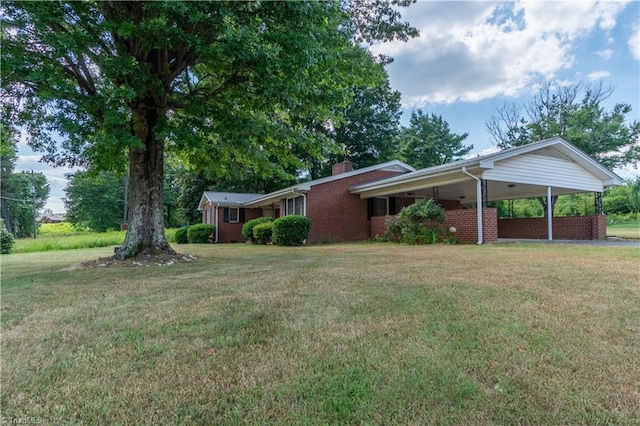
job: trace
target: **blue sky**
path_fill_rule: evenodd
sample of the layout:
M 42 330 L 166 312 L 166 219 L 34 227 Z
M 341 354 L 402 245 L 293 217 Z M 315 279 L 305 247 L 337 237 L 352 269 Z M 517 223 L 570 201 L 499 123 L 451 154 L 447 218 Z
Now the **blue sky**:
M 474 153 L 494 148 L 484 124 L 504 101 L 524 103 L 533 95 L 539 81 L 550 80 L 558 82 L 599 81 L 616 89 L 604 105 L 609 109 L 620 102 L 632 105 L 631 120 L 640 120 L 640 2 L 532 1 L 498 2 L 419 1 L 403 11 L 403 18 L 421 30 L 421 36 L 406 43 L 394 42 L 371 46 L 374 53 L 386 53 L 395 59 L 388 68 L 392 87 L 402 93 L 403 113 L 402 123 L 407 126 L 411 112 L 417 108 L 443 116 L 455 133 L 470 133 L 465 143 L 474 145 Z M 24 143 L 20 143 L 17 170 L 34 170 L 46 173 L 52 187 L 47 207 L 62 213 L 66 168 L 54 169 L 38 162 L 40 155 L 32 152 Z M 629 167 L 625 170 L 615 170 L 624 178 L 635 176 L 639 172 Z

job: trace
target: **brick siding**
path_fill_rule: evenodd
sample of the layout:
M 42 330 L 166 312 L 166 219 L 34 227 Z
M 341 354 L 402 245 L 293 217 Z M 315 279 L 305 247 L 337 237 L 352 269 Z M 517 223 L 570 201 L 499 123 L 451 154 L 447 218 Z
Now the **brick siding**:
M 446 210 L 445 217 L 444 226 L 448 228 L 452 226 L 456 228 L 456 233 L 458 241 L 464 243 L 477 243 L 478 239 L 477 216 L 477 209 L 459 209 L 457 210 Z M 498 235 L 497 209 L 493 208 L 485 208 L 482 210 L 483 216 L 483 243 L 489 243 L 497 241 Z
M 307 195 L 307 215 L 311 220 L 312 224 L 308 242 L 311 243 L 327 241 L 355 241 L 368 239 L 371 235 L 371 227 L 370 222 L 367 218 L 367 200 L 349 192 L 349 187 L 359 184 L 401 174 L 398 172 L 377 170 L 312 186 Z
M 443 226 L 446 230 L 452 226 L 456 227 L 456 233 L 458 241 L 462 243 L 476 243 L 478 239 L 477 220 L 477 211 L 474 209 L 460 209 L 456 210 L 446 210 Z M 495 242 L 498 237 L 497 210 L 492 208 L 485 208 L 483 211 L 483 242 L 488 243 Z M 386 235 L 386 216 L 371 217 L 371 237 Z
M 246 240 L 242 235 L 242 227 L 246 221 L 256 218 L 261 216 L 262 210 L 260 209 L 245 209 L 245 222 L 234 223 L 226 222 L 223 221 L 224 213 L 224 207 L 218 207 L 218 243 L 222 243 L 245 242 Z M 207 204 L 204 209 L 210 209 L 211 213 L 211 224 L 215 224 L 215 206 Z M 205 212 L 203 209 L 202 214 L 203 224 L 205 220 Z
M 592 216 L 557 217 L 552 219 L 552 235 L 553 239 L 564 240 L 598 240 L 606 238 L 606 216 L 602 215 Z M 543 239 L 548 239 L 547 218 L 515 218 L 513 219 L 500 219 L 498 222 L 498 234 L 500 238 Z

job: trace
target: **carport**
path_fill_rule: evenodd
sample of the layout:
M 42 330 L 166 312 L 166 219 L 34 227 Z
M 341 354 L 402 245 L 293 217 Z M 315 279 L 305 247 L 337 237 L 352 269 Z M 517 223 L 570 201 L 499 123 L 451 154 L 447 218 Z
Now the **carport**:
M 602 193 L 607 187 L 624 184 L 622 179 L 577 148 L 561 138 L 558 137 L 504 150 L 495 153 L 419 170 L 379 181 L 362 184 L 350 188 L 350 192 L 364 198 L 393 197 L 409 202 L 421 198 L 433 198 L 447 209 L 447 222 L 462 229 L 474 228 L 478 244 L 494 241 L 498 238 L 524 238 L 553 240 L 556 236 L 563 239 L 603 239 L 606 235 L 606 219 L 602 214 Z M 495 209 L 486 208 L 489 201 L 522 199 L 533 197 L 543 198 L 546 209 L 546 218 L 510 219 L 498 219 Z M 579 193 L 593 192 L 597 212 L 595 216 L 577 218 L 554 218 L 552 212 L 554 196 Z M 470 205 L 474 207 L 470 210 L 463 207 Z

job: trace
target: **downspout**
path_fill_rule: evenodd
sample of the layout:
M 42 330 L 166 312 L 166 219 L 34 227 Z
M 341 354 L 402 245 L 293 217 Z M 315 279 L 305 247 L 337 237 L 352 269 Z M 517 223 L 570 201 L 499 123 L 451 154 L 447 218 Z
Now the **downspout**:
M 215 239 L 214 243 L 217 244 L 218 242 L 218 234 L 219 230 L 218 223 L 219 223 L 218 214 L 219 202 L 215 207 L 215 215 L 214 219 L 215 231 Z
M 482 246 L 483 240 L 483 216 L 482 211 L 483 207 L 482 202 L 482 185 L 481 180 L 477 177 L 471 174 L 467 171 L 466 167 L 462 167 L 461 171 L 465 174 L 470 177 L 476 181 L 477 210 L 477 222 L 478 236 L 478 240 L 477 244 Z

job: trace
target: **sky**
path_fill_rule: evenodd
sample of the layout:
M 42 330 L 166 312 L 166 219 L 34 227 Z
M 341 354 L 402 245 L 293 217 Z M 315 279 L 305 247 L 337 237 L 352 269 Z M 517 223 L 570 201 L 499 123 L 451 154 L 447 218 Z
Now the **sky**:
M 540 82 L 550 80 L 560 84 L 576 82 L 600 82 L 615 89 L 604 105 L 609 111 L 617 102 L 631 105 L 630 121 L 640 120 L 640 1 L 587 2 L 529 1 L 499 2 L 477 1 L 426 1 L 422 0 L 401 11 L 404 19 L 420 30 L 420 36 L 407 42 L 393 42 L 373 45 L 370 50 L 395 58 L 388 68 L 392 88 L 401 92 L 403 109 L 402 124 L 408 126 L 411 112 L 418 108 L 425 112 L 440 115 L 449 123 L 452 132 L 459 134 L 469 133 L 465 143 L 474 146 L 473 153 L 483 153 L 496 149 L 484 125 L 504 102 L 524 103 L 534 95 Z M 65 174 L 71 169 L 49 167 L 39 161 L 41 155 L 33 152 L 21 140 L 16 170 L 32 170 L 45 173 L 52 189 L 46 207 L 57 213 L 64 211 L 63 199 L 66 182 Z M 638 170 L 629 167 L 615 171 L 624 178 L 638 176 Z

